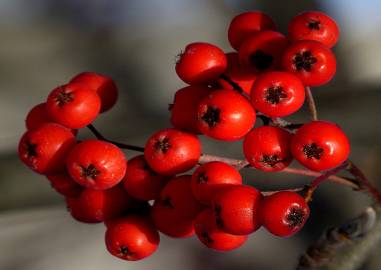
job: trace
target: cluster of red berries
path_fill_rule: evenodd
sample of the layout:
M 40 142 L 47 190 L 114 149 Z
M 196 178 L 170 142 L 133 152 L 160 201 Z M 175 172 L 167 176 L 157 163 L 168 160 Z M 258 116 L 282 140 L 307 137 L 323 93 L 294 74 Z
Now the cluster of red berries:
M 228 29 L 229 42 L 237 52 L 225 53 L 214 45 L 200 42 L 189 44 L 179 56 L 176 65 L 177 74 L 188 86 L 177 91 L 170 109 L 173 128 L 163 129 L 152 135 L 145 144 L 144 153 L 127 161 L 123 152 L 115 145 L 102 139 L 76 141 L 76 130 L 90 124 L 99 114 L 111 108 L 117 100 L 117 88 L 110 78 L 94 73 L 81 73 L 68 83 L 53 90 L 45 103 L 39 104 L 30 111 L 26 120 L 27 130 L 19 143 L 19 154 L 22 161 L 36 172 L 46 175 L 54 188 L 65 196 L 71 215 L 79 221 L 89 223 L 106 222 L 106 245 L 111 254 L 126 260 L 138 260 L 153 254 L 159 243 L 159 231 L 169 236 L 180 238 L 196 235 L 208 248 L 223 251 L 239 248 L 246 240 L 248 235 L 262 226 L 276 236 L 290 236 L 301 229 L 309 216 L 309 209 L 304 197 L 294 192 L 281 191 L 265 196 L 253 187 L 245 185 L 238 170 L 227 163 L 214 161 L 197 166 L 202 152 L 199 134 L 223 141 L 243 140 L 243 151 L 248 162 L 257 169 L 268 172 L 280 171 L 288 166 L 294 158 L 301 164 L 311 170 L 322 171 L 337 167 L 347 159 L 350 147 L 347 137 L 337 125 L 324 121 L 313 121 L 303 125 L 294 132 L 272 125 L 254 127 L 257 112 L 271 119 L 290 115 L 298 111 L 305 101 L 305 87 L 322 85 L 331 80 L 336 70 L 335 56 L 330 49 L 338 40 L 339 31 L 334 21 L 322 12 L 305 12 L 293 18 L 289 25 L 287 37 L 278 32 L 272 19 L 260 12 L 247 12 L 234 17 Z M 194 168 L 193 174 L 180 175 Z

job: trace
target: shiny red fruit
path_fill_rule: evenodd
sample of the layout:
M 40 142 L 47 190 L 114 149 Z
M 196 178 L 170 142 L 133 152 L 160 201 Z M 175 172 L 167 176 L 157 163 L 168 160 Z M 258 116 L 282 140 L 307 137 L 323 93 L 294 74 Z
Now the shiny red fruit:
M 52 175 L 48 175 L 47 178 L 50 181 L 51 185 L 57 192 L 66 197 L 78 197 L 81 193 L 83 191 L 83 187 L 81 186 L 77 183 L 65 172 L 64 173 Z
M 330 81 L 334 76 L 336 72 L 336 60 L 335 56 L 331 50 L 320 42 L 314 41 L 309 41 L 298 41 L 290 45 L 284 52 L 282 59 L 282 65 L 284 69 L 298 76 L 305 86 L 320 86 Z
M 134 261 L 140 260 L 153 254 L 157 249 L 160 241 L 160 237 L 151 221 L 145 217 L 135 215 L 131 215 L 112 222 L 107 227 L 105 238 L 105 241 L 107 249 L 111 254 L 123 260 Z
M 37 128 L 44 124 L 54 122 L 52 119 L 50 119 L 47 113 L 46 108 L 46 103 L 40 103 L 31 109 L 27 115 L 25 122 L 28 130 L 36 129 Z
M 55 88 L 49 95 L 46 103 L 46 107 L 49 117 L 54 120 L 54 121 L 67 127 L 75 129 L 82 128 L 94 121 L 99 113 L 101 105 L 101 101 L 97 93 L 89 88 L 86 84 L 80 83 L 71 83 Z
M 297 160 L 304 166 L 312 170 L 320 171 L 332 169 L 342 164 L 348 158 L 350 151 L 350 144 L 346 135 L 336 124 L 324 121 L 314 121 L 304 125 L 298 129 L 292 140 L 291 146 L 291 150 L 294 157 Z
M 72 131 L 58 124 L 52 123 L 47 123 L 35 129 L 27 131 L 22 137 L 19 143 L 18 150 L 19 156 L 22 162 L 33 170 L 38 173 L 47 175 L 52 174 L 57 174 L 65 171 L 65 161 L 69 152 L 74 146 L 76 141 Z
M 102 190 L 110 188 L 118 184 L 122 180 L 125 175 L 127 166 L 127 161 L 123 152 L 116 146 L 107 142 L 99 140 L 85 140 L 74 147 L 70 153 L 66 162 L 68 171 L 70 175 L 76 182 L 85 187 L 98 190 Z
M 255 109 L 264 114 L 271 117 L 284 117 L 293 114 L 301 108 L 305 99 L 305 92 L 303 84 L 299 78 L 291 73 L 286 72 L 272 71 L 274 72 L 269 72 L 259 75 L 252 88 L 251 95 L 252 103 Z
M 112 108 L 115 104 L 118 98 L 118 90 L 116 85 L 113 80 L 109 77 L 93 72 L 84 72 L 75 76 L 69 83 L 81 83 L 86 85 L 90 89 L 94 91 L 99 95 L 101 102 L 101 106 L 100 113 L 107 111 Z
M 243 145 L 243 151 L 248 162 L 257 169 L 264 171 L 279 171 L 287 167 L 291 162 L 293 158 L 291 152 L 291 144 L 292 134 L 278 127 L 268 126 L 260 126 L 262 127 L 255 128 L 246 136 Z
M 283 237 L 290 236 L 301 230 L 309 216 L 310 210 L 304 198 L 296 193 L 288 191 L 281 191 L 268 196 L 265 196 L 261 203 L 259 210 L 261 223 L 272 234 Z
M 248 99 L 235 91 L 227 90 L 218 90 L 213 92 L 201 101 L 198 108 L 198 126 L 201 132 L 207 136 L 220 140 L 229 141 L 239 140 L 245 136 L 255 124 L 256 116 L 255 111 Z
M 195 231 L 197 236 L 202 243 L 209 248 L 220 251 L 228 251 L 239 248 L 241 246 L 245 243 L 248 237 L 245 235 L 235 235 L 229 234 L 221 230 L 217 225 L 215 220 L 213 211 L 210 209 L 206 209 L 198 215 L 196 220 L 195 227 Z
M 250 35 L 257 32 L 265 30 L 275 30 L 276 28 L 275 24 L 271 18 L 267 15 L 261 12 L 257 11 L 251 11 L 249 12 L 245 12 L 238 15 L 234 17 L 229 26 L 228 31 L 228 38 L 231 45 L 235 50 L 238 50 L 243 41 Z
M 236 235 L 247 235 L 259 229 L 260 225 L 259 217 L 258 215 L 260 202 L 263 196 L 259 191 L 252 187 L 241 185 L 237 185 L 222 189 L 213 197 L 212 206 L 214 213 L 217 226 L 222 230 L 228 233 Z
M 291 41 L 304 40 L 314 40 L 324 44 L 325 45 L 330 48 L 334 46 L 337 42 L 339 38 L 339 29 L 335 21 L 330 17 L 323 12 L 315 11 L 307 11 L 301 13 L 293 18 L 290 22 L 288 26 L 288 36 Z
M 179 56 L 178 60 L 176 64 L 176 72 L 179 77 L 185 82 L 190 85 L 207 83 L 215 81 L 225 70 L 227 66 L 227 62 L 226 57 L 224 53 L 221 49 L 216 46 L 212 44 L 200 42 L 196 42 L 187 45 L 184 51 Z
M 242 89 L 244 93 L 250 95 L 252 86 L 257 76 L 249 72 L 244 68 L 240 65 L 238 57 L 238 53 L 233 52 L 225 54 L 228 62 L 228 66 L 224 74 L 227 78 Z M 224 89 L 235 90 L 231 83 L 225 79 L 221 78 L 218 80 L 218 84 Z
M 123 180 L 123 184 L 126 191 L 133 197 L 140 200 L 153 200 L 158 198 L 161 191 L 170 179 L 170 176 L 166 176 L 160 175 L 153 171 L 149 166 L 145 160 L 144 155 L 139 155 L 129 160 L 128 162 L 126 174 Z
M 171 114 L 171 122 L 174 128 L 192 133 L 197 134 L 201 133 L 197 125 L 197 113 L 198 105 L 202 99 L 213 91 L 212 89 L 202 85 L 194 85 L 192 86 L 185 87 L 177 91 L 175 94 L 173 103 L 170 108 Z
M 195 197 L 201 202 L 205 204 L 209 204 L 213 196 L 215 191 L 222 185 L 230 184 L 237 185 L 242 185 L 242 178 L 239 172 L 233 167 L 223 162 L 213 161 L 204 164 L 198 167 L 195 171 L 192 176 L 191 185 L 192 191 Z
M 197 136 L 174 129 L 164 129 L 157 132 L 150 137 L 145 146 L 144 155 L 147 162 L 152 169 L 159 174 L 168 175 L 173 175 L 184 172 L 191 169 L 196 165 L 201 154 L 201 144 Z
M 281 62 L 281 57 L 283 52 L 287 46 L 288 42 L 285 36 L 281 33 L 269 30 L 265 30 L 254 34 L 246 38 L 240 47 L 238 52 L 239 56 L 239 61 L 243 67 L 252 73 L 257 74 L 266 71 L 273 70 L 279 67 Z
M 100 190 L 84 189 L 78 197 L 67 197 L 66 200 L 68 209 L 73 217 L 80 222 L 89 223 L 96 223 L 114 219 L 120 217 L 130 206 L 132 204 L 131 199 L 121 186 L 119 185 L 107 190 Z

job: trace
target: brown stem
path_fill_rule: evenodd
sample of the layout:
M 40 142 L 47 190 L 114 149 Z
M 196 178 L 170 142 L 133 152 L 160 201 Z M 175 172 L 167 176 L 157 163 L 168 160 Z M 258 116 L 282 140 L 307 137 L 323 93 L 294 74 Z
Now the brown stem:
M 306 97 L 306 101 L 308 105 L 309 110 L 311 115 L 312 120 L 314 121 L 318 120 L 318 116 L 316 106 L 311 90 L 311 88 L 307 86 L 306 88 L 305 86 Z

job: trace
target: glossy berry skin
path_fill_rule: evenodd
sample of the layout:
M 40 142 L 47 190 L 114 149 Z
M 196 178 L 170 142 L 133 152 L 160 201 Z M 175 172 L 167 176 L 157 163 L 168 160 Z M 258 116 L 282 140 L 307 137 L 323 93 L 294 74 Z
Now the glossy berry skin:
M 97 93 L 89 88 L 86 84 L 78 83 L 71 83 L 55 88 L 49 95 L 46 103 L 46 107 L 49 117 L 56 122 L 69 128 L 77 129 L 82 128 L 91 123 L 98 116 L 101 106 L 101 101 Z
M 185 87 L 179 90 L 175 93 L 174 100 L 172 105 L 170 105 L 171 117 L 170 121 L 174 128 L 196 134 L 201 134 L 197 125 L 197 113 L 198 105 L 202 99 L 213 91 L 212 89 L 202 85 L 193 85 L 191 86 Z
M 48 175 L 47 178 L 49 181 L 52 187 L 53 188 L 60 194 L 66 197 L 78 197 L 81 193 L 83 191 L 83 187 L 76 183 L 66 172 L 64 173 L 53 175 Z
M 239 61 L 244 68 L 248 70 L 252 73 L 257 74 L 266 71 L 273 70 L 279 67 L 282 54 L 288 43 L 286 37 L 281 33 L 269 30 L 265 30 L 254 34 L 246 38 L 243 43 L 242 43 L 238 52 L 239 54 Z
M 72 131 L 58 124 L 52 123 L 47 123 L 35 129 L 27 131 L 22 137 L 19 143 L 18 150 L 19 156 L 22 162 L 34 171 L 38 173 L 47 175 L 52 174 L 57 174 L 65 171 L 65 161 L 70 151 L 74 146 L 76 141 Z
M 244 68 L 240 65 L 238 57 L 238 53 L 234 52 L 225 54 L 228 62 L 228 66 L 224 74 L 228 78 L 242 89 L 244 93 L 250 95 L 252 86 L 257 76 L 249 72 Z M 228 82 L 223 78 L 218 79 L 218 84 L 224 89 L 235 90 L 231 83 Z
M 285 237 L 290 236 L 301 230 L 309 216 L 310 210 L 304 198 L 296 193 L 288 191 L 281 191 L 268 196 L 265 196 L 261 203 L 259 210 L 261 223 L 269 232 L 277 236 Z
M 128 162 L 126 174 L 123 180 L 123 185 L 126 191 L 133 197 L 140 200 L 145 200 L 145 201 L 157 199 L 159 196 L 161 191 L 170 179 L 170 176 L 166 176 L 160 175 L 156 173 L 150 168 L 145 160 L 144 155 L 139 155 L 129 160 Z
M 312 170 L 319 171 L 328 170 L 336 167 L 342 164 L 348 158 L 350 151 L 350 144 L 346 135 L 336 124 L 325 121 L 312 121 L 312 122 L 305 124 L 300 128 L 297 131 L 292 140 L 291 149 L 294 158 L 304 166 Z
M 192 191 L 197 200 L 205 204 L 210 204 L 210 201 L 213 196 L 215 191 L 222 185 L 230 184 L 235 185 L 242 185 L 242 178 L 239 172 L 235 168 L 231 166 L 226 163 L 218 161 L 212 161 L 204 164 L 198 167 L 195 171 L 192 176 L 191 185 Z
M 105 236 L 105 241 L 107 249 L 111 254 L 123 260 L 134 261 L 140 260 L 153 254 L 157 249 L 160 241 L 160 237 L 154 226 L 150 220 L 143 216 L 131 215 L 111 222 L 107 227 L 107 230 Z
M 290 22 L 288 26 L 288 36 L 291 41 L 304 40 L 314 40 L 319 42 L 330 48 L 334 46 L 337 42 L 339 38 L 339 29 L 335 21 L 330 17 L 323 12 L 315 11 L 307 11 L 301 13 L 293 18 Z
M 267 15 L 261 12 L 257 11 L 251 11 L 249 12 L 245 12 L 238 15 L 234 17 L 229 26 L 228 31 L 228 39 L 232 47 L 236 50 L 238 50 L 243 41 L 250 35 L 257 32 L 265 30 L 275 30 L 276 28 L 275 24 L 271 18 Z
M 68 208 L 73 218 L 81 222 L 88 223 L 97 223 L 118 218 L 129 208 L 132 203 L 129 196 L 120 185 L 119 185 L 107 190 L 100 190 L 84 189 L 78 197 L 67 197 L 66 200 Z
M 222 189 L 216 194 L 212 200 L 212 208 L 214 212 L 216 223 L 220 229 L 228 233 L 236 235 L 247 235 L 255 231 L 261 226 L 258 214 L 260 202 L 263 196 L 259 191 L 252 187 L 242 185 L 238 185 Z
M 226 57 L 224 53 L 221 49 L 216 46 L 212 44 L 201 42 L 194 43 L 188 44 L 185 48 L 184 52 L 181 53 L 176 64 L 176 72 L 179 77 L 185 82 L 190 85 L 207 83 L 215 81 L 225 70 L 227 66 L 227 61 Z
M 67 160 L 67 169 L 70 175 L 76 182 L 85 187 L 91 189 L 102 190 L 110 188 L 118 184 L 122 180 L 125 175 L 127 166 L 127 161 L 123 152 L 119 148 L 112 144 L 101 140 L 86 140 L 77 144 L 70 153 Z
M 100 113 L 107 111 L 112 108 L 115 104 L 118 98 L 118 90 L 116 85 L 113 80 L 109 77 L 93 72 L 84 72 L 75 76 L 69 83 L 81 83 L 86 85 L 86 87 L 94 91 L 99 95 L 101 102 L 101 106 Z
M 291 162 L 293 158 L 291 152 L 291 144 L 292 134 L 291 134 L 285 130 L 278 127 L 268 126 L 260 126 L 262 127 L 255 128 L 246 136 L 243 145 L 243 151 L 248 162 L 257 169 L 268 172 L 275 171 L 279 171 L 287 167 Z
M 195 166 L 201 154 L 201 144 L 197 136 L 174 129 L 163 129 L 152 135 L 148 140 L 145 146 L 144 155 L 147 162 L 152 169 L 156 172 L 163 175 L 174 175 L 189 170 Z
M 26 126 L 28 130 L 36 129 L 37 128 L 44 124 L 53 122 L 53 120 L 49 118 L 49 117 L 46 110 L 46 103 L 40 103 L 31 109 L 28 113 L 25 122 Z
M 265 115 L 272 117 L 284 117 L 293 114 L 301 108 L 305 99 L 305 93 L 304 86 L 300 79 L 291 73 L 286 72 L 272 71 L 274 72 L 269 72 L 259 75 L 252 88 L 251 95 L 251 100 L 254 108 Z
M 314 41 L 309 41 L 298 41 L 290 45 L 284 52 L 282 59 L 282 65 L 285 70 L 294 74 L 302 81 L 305 86 L 320 86 L 330 81 L 334 76 L 336 72 L 336 60 L 335 56 L 331 50 L 320 42 Z
M 256 118 L 255 110 L 254 109 L 247 98 L 234 91 L 222 89 L 224 90 L 218 90 L 213 92 L 201 101 L 198 108 L 198 126 L 201 132 L 205 135 L 218 140 L 231 141 L 238 140 L 244 137 L 250 130 L 254 126 Z
M 248 237 L 245 235 L 235 235 L 229 234 L 221 230 L 217 225 L 215 220 L 213 211 L 210 209 L 206 209 L 198 215 L 195 224 L 195 231 L 197 236 L 202 243 L 209 248 L 219 251 L 228 251 L 236 249 L 243 245 L 246 241 Z

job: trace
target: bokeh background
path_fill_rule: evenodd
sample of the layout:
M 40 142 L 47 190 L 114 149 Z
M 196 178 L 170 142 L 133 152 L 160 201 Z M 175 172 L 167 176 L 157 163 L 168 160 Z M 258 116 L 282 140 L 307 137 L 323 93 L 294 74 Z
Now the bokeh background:
M 287 1 L 193 0 L 65 0 L 56 1 L 41 0 L 0 0 L 0 248 L 0 270 L 131 269 L 217 269 L 221 270 L 240 269 L 294 269 L 300 255 L 327 227 L 338 225 L 361 212 L 369 202 L 368 197 L 328 182 L 319 189 L 312 204 L 312 215 L 303 231 L 292 238 L 280 239 L 272 236 L 262 229 L 253 235 L 243 248 L 229 253 L 218 253 L 205 249 L 196 239 L 176 240 L 163 236 L 159 251 L 147 260 L 135 263 L 124 262 L 110 256 L 103 245 L 104 225 L 82 225 L 72 220 L 66 211 L 63 198 L 52 191 L 45 177 L 34 174 L 20 163 L 16 153 L 17 143 L 24 130 L 24 119 L 30 108 L 44 100 L 51 89 L 66 82 L 77 73 L 84 71 L 94 71 L 106 74 L 114 78 L 120 90 L 119 102 L 112 111 L 100 117 L 95 124 L 104 134 L 116 140 L 141 145 L 152 132 L 169 125 L 167 106 L 176 90 L 184 86 L 174 72 L 175 55 L 189 42 L 200 41 L 215 43 L 226 51 L 231 51 L 227 39 L 227 26 L 234 15 L 247 10 L 261 10 L 272 16 L 281 31 L 285 32 L 289 20 L 302 10 L 323 10 L 336 19 L 341 28 L 341 40 L 334 50 L 338 59 L 338 76 L 328 85 L 313 89 L 321 118 L 339 123 L 349 136 L 352 144 L 352 158 L 366 173 L 376 186 L 381 187 L 381 142 L 381 88 L 381 18 L 379 14 L 381 0 L 322 0 L 318 1 L 300 0 Z M 310 178 L 244 171 L 246 182 L 263 190 L 300 186 L 306 184 Z M 241 142 L 231 144 L 217 143 L 203 138 L 205 152 L 241 158 Z M 373 254 L 361 269 L 380 269 L 380 258 Z M 293 118 L 298 121 L 307 121 L 308 117 L 305 108 Z M 92 137 L 86 130 L 79 134 L 83 138 Z M 129 157 L 137 153 L 125 152 Z M 373 253 L 380 254 L 380 248 Z

